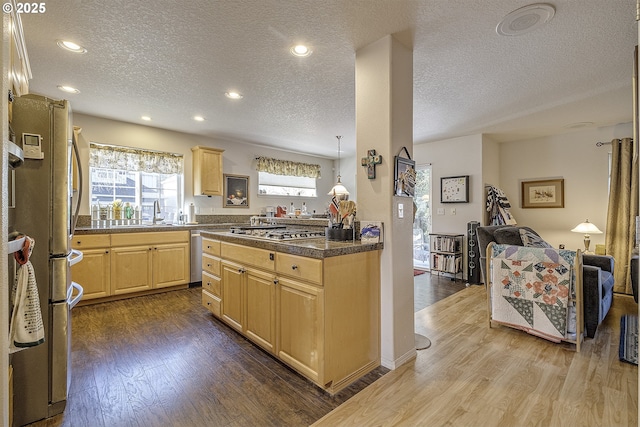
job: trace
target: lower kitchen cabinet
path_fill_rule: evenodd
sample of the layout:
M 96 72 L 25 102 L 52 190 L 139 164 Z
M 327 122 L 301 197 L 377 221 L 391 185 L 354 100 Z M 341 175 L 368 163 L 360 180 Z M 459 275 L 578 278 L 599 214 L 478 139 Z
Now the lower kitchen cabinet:
M 266 250 L 222 241 L 220 245 L 221 270 L 220 283 L 207 281 L 211 278 L 216 279 L 209 271 L 203 271 L 203 304 L 216 316 L 240 333 L 330 393 L 336 393 L 380 364 L 379 292 L 380 270 L 378 250 L 317 259 Z M 215 297 L 210 289 L 217 285 L 220 294 Z
M 307 377 L 316 382 L 320 381 L 320 357 L 323 353 L 322 347 L 324 334 L 323 327 L 323 288 L 284 278 L 278 278 L 278 295 L 280 319 L 278 326 L 279 340 L 280 344 L 278 354 L 279 358 Z
M 243 290 L 245 277 L 244 274 L 245 270 L 241 265 L 227 261 L 223 261 L 221 266 L 222 270 L 222 275 L 221 279 L 222 287 L 222 291 L 221 316 L 224 321 L 239 332 L 243 332 L 244 324 L 243 315 L 244 311 L 243 304 Z
M 72 279 L 83 286 L 84 291 L 83 300 L 88 300 L 106 297 L 111 295 L 110 264 L 110 235 L 82 235 L 80 236 L 74 236 L 72 242 L 72 248 L 83 251 L 83 260 L 71 267 Z
M 276 353 L 276 286 L 278 282 L 273 273 L 265 272 L 259 270 L 248 268 L 245 273 L 246 279 L 246 322 L 245 335 L 252 341 L 267 351 L 274 354 Z
M 146 245 L 144 246 L 136 246 L 116 247 L 112 248 L 111 270 L 111 274 L 113 278 L 113 295 L 144 291 L 152 289 L 152 248 Z
M 83 300 L 121 297 L 130 294 L 188 284 L 190 280 L 190 247 L 188 231 L 170 231 L 172 232 L 119 233 L 96 235 L 77 235 L 73 237 L 73 247 L 84 252 L 83 260 L 72 267 L 72 279 L 82 285 L 85 290 Z
M 155 245 L 153 250 L 152 259 L 153 287 L 157 289 L 162 288 L 189 283 L 190 279 L 190 242 L 178 243 Z

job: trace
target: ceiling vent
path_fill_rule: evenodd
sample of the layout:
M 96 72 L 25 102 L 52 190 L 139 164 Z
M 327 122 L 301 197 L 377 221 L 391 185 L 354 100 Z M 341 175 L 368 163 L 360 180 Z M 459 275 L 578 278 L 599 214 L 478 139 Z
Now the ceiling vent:
M 555 8 L 549 4 L 538 3 L 529 5 L 518 9 L 506 15 L 496 27 L 496 31 L 499 35 L 508 36 L 517 36 L 534 30 L 544 25 L 550 21 L 555 14 Z

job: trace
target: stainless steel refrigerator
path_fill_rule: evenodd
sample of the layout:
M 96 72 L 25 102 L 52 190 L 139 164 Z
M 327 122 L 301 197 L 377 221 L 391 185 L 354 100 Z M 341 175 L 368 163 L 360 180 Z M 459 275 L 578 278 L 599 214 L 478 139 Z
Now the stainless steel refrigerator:
M 11 127 L 15 135 L 16 142 L 23 150 L 25 158 L 23 165 L 15 170 L 15 214 L 12 231 L 18 231 L 35 239 L 35 245 L 31 258 L 38 286 L 42 314 L 45 330 L 45 343 L 25 349 L 10 355 L 10 362 L 13 367 L 14 407 L 14 425 L 22 425 L 58 414 L 64 411 L 71 378 L 71 310 L 82 296 L 82 287 L 71 280 L 70 266 L 82 259 L 81 252 L 71 250 L 71 239 L 77 215 L 72 213 L 72 206 L 79 203 L 74 199 L 71 185 L 72 177 L 72 153 L 74 140 L 69 103 L 32 95 L 27 95 L 13 100 Z

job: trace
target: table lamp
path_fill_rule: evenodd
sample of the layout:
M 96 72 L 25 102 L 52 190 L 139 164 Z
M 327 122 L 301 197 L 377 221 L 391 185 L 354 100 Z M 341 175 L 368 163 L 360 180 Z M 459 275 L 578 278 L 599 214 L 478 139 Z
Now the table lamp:
M 590 234 L 603 234 L 594 224 L 590 223 L 588 219 L 584 222 L 579 224 L 573 229 L 570 231 L 580 233 L 584 233 L 584 244 L 585 246 L 584 253 L 592 253 L 589 251 L 590 241 Z

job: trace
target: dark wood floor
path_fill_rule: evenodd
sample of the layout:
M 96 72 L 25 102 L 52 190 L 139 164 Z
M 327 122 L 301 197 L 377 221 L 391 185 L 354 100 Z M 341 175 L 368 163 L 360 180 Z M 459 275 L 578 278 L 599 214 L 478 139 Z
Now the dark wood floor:
M 216 319 L 200 305 L 200 287 L 108 303 L 77 307 L 73 313 L 73 337 L 72 356 L 73 380 L 65 413 L 36 423 L 31 426 L 60 426 L 89 427 L 110 426 L 306 426 L 319 419 L 386 373 L 387 369 L 381 367 L 336 395 L 331 396 L 268 355 Z M 463 283 L 438 278 L 428 273 L 415 278 L 416 300 L 425 307 L 464 287 Z
M 465 288 L 467 283 L 459 280 L 453 281 L 448 277 L 431 274 L 427 271 L 426 273 L 420 275 L 414 276 L 414 312 L 417 312 Z

